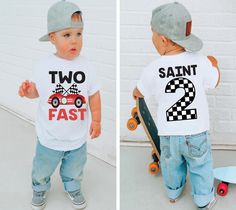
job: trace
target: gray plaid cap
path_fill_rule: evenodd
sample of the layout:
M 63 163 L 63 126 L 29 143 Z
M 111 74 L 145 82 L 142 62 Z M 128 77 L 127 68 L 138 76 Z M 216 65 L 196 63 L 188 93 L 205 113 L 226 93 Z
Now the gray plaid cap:
M 74 22 L 71 20 L 71 16 L 76 12 L 80 12 L 81 14 L 81 11 L 77 5 L 73 3 L 63 0 L 54 4 L 49 8 L 47 17 L 47 21 L 48 33 L 39 39 L 41 41 L 49 41 L 49 33 L 55 32 L 68 28 L 83 28 L 83 23 L 82 21 Z
M 196 36 L 191 33 L 191 31 L 192 21 L 191 16 L 187 9 L 181 4 L 177 2 L 172 2 L 174 3 L 165 4 L 153 10 L 152 14 L 151 25 L 153 31 L 165 36 L 174 42 L 178 44 L 188 50 L 193 52 L 198 51 L 202 48 L 203 44 L 201 40 Z

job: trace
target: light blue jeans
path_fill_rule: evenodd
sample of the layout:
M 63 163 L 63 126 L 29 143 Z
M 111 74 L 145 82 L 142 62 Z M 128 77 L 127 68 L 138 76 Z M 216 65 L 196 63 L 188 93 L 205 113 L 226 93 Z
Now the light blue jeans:
M 187 167 L 189 171 L 190 181 L 192 188 L 192 193 L 193 199 L 196 205 L 200 207 L 207 205 L 214 197 L 214 185 L 213 166 L 213 162 L 211 149 L 211 145 L 209 141 L 209 135 L 208 131 L 194 135 L 180 136 L 160 136 L 161 158 L 161 165 L 162 173 L 168 197 L 172 199 L 175 199 L 180 196 L 184 187 L 186 181 Z
M 61 162 L 60 170 L 60 174 L 64 187 L 65 191 L 70 191 L 68 192 L 74 191 L 80 189 L 81 180 L 82 180 L 84 166 L 86 162 L 87 158 L 87 154 L 86 143 L 79 148 L 74 150 L 68 151 L 58 151 L 50 149 L 42 145 L 41 145 L 38 140 L 36 148 L 36 153 L 33 161 L 32 176 L 32 186 L 33 190 L 37 191 L 37 192 L 49 190 L 51 185 L 50 182 L 50 178 L 59 163 Z

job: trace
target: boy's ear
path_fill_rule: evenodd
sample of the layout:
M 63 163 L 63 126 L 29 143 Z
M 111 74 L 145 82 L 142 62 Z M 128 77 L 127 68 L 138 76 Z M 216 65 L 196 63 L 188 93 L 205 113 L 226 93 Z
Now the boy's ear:
M 55 42 L 55 33 L 50 33 L 49 36 L 49 40 L 53 45 Z
M 162 41 L 165 46 L 167 45 L 169 40 L 168 41 L 168 37 L 167 39 L 166 37 L 162 35 L 161 38 Z

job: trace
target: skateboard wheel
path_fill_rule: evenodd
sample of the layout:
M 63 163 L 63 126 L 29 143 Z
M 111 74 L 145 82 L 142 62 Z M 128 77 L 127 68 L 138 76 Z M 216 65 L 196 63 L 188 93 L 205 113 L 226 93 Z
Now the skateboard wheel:
M 138 125 L 138 124 L 135 118 L 130 118 L 127 123 L 127 128 L 132 131 L 136 129 Z
M 159 166 L 157 162 L 153 162 L 149 164 L 149 172 L 152 174 L 157 174 L 159 171 Z
M 223 196 L 225 196 L 228 192 L 228 185 L 229 184 L 225 183 L 222 182 L 218 185 L 217 190 L 218 195 Z
M 137 107 L 134 107 L 131 112 L 131 116 L 134 117 L 135 117 L 135 113 L 137 113 Z

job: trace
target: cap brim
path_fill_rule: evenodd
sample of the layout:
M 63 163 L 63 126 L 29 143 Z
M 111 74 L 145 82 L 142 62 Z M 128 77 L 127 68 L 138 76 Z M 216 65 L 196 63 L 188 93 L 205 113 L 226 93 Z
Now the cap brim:
M 49 37 L 47 33 L 46 35 L 42 36 L 39 40 L 40 41 L 49 41 Z
M 203 44 L 203 42 L 196 36 L 192 34 L 187 38 L 188 39 L 177 41 L 179 40 L 173 40 L 173 41 L 186 49 L 186 50 L 194 52 L 198 51 L 202 48 Z

